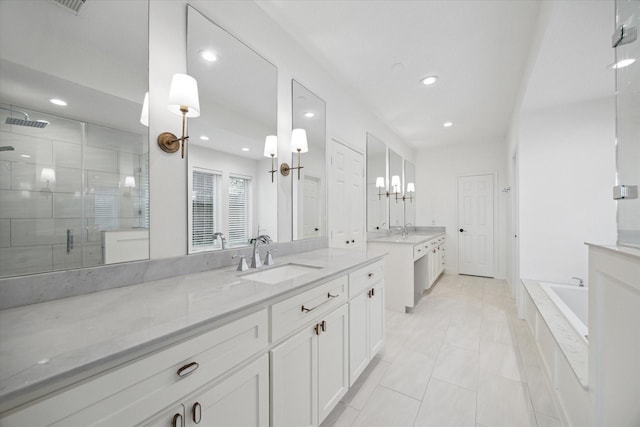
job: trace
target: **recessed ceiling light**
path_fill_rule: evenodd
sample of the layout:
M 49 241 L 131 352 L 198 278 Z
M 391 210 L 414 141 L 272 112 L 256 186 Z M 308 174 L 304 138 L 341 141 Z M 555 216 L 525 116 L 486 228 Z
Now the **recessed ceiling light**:
M 67 106 L 67 102 L 66 102 L 63 100 L 55 98 L 52 98 L 51 100 L 50 98 L 50 102 L 56 105 L 61 106 Z
M 632 58 L 627 58 L 629 59 L 624 59 L 619 61 L 612 66 L 613 69 L 618 69 L 626 67 L 634 63 L 636 59 Z
M 442 124 L 444 125 L 442 126 L 446 127 L 450 127 L 454 124 L 453 123 L 449 121 Z
M 312 112 L 308 112 L 304 113 L 304 115 L 306 118 L 311 118 L 315 116 L 316 115 Z
M 423 85 L 431 85 L 435 83 L 438 79 L 440 77 L 436 76 L 428 76 L 420 80 Z
M 26 154 L 21 154 L 20 156 L 24 158 L 31 158 L 31 156 Z
M 209 139 L 209 137 L 204 135 L 200 136 L 200 139 L 204 141 L 208 141 Z
M 204 51 L 200 51 L 200 54 L 201 58 L 208 62 L 215 62 L 217 59 L 217 57 L 214 52 L 207 50 L 202 50 Z
M 250 151 L 250 149 L 245 147 L 244 148 L 243 146 L 242 151 L 246 152 Z

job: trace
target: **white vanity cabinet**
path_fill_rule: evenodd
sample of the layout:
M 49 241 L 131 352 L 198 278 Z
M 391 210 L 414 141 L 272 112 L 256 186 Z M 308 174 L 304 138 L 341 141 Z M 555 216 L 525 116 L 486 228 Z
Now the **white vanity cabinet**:
M 428 264 L 428 283 L 427 288 L 431 287 L 444 271 L 445 261 L 445 237 L 441 237 L 430 242 L 428 250 L 428 255 L 429 259 Z
M 335 406 L 348 390 L 348 307 L 344 304 L 326 315 L 318 317 L 310 324 L 271 350 L 271 378 L 272 426 L 287 427 L 318 426 Z
M 384 278 L 383 263 L 380 261 L 349 274 L 349 377 L 349 384 L 352 385 L 384 344 Z

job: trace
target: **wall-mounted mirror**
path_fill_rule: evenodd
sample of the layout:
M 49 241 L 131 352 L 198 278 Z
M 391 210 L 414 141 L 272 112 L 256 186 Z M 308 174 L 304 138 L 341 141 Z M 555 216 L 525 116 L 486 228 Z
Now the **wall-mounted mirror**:
M 91 1 L 78 3 L 79 12 L 54 2 L 1 1 L 0 9 L 0 277 L 46 272 L 148 258 L 148 201 L 149 187 L 148 164 L 148 128 L 141 123 L 141 114 L 148 87 L 148 1 L 137 0 L 128 2 Z
M 294 167 L 299 166 L 299 158 L 303 168 L 298 170 L 292 170 L 288 178 L 292 180 L 292 194 L 293 224 L 292 232 L 293 240 L 321 237 L 326 236 L 327 219 L 326 187 L 326 106 L 323 100 L 296 81 L 292 79 L 292 129 L 304 129 L 306 134 L 308 151 L 300 155 L 293 153 L 290 166 Z
M 401 156 L 389 148 L 389 182 L 388 186 L 390 194 L 389 199 L 389 218 L 390 227 L 403 227 L 403 221 L 404 209 L 402 200 L 403 186 L 402 177 L 403 179 L 403 160 Z
M 416 212 L 415 205 L 415 166 L 410 162 L 404 159 L 404 188 L 403 186 L 404 194 L 404 208 L 405 224 L 409 224 L 416 225 L 415 210 Z
M 264 157 L 266 136 L 277 135 L 277 70 L 275 66 L 192 7 L 188 7 L 187 62 L 188 71 L 198 82 L 201 116 L 189 121 L 188 180 L 190 198 L 188 202 L 189 220 L 189 253 L 245 246 L 259 233 L 268 235 L 275 241 L 277 237 L 277 173 L 268 173 L 272 168 L 272 157 Z M 277 159 L 273 159 L 274 166 L 277 170 Z
M 387 177 L 387 149 L 384 143 L 371 134 L 367 133 L 367 231 L 375 231 L 389 228 L 388 213 L 389 215 L 388 203 L 389 199 L 386 195 L 388 178 Z

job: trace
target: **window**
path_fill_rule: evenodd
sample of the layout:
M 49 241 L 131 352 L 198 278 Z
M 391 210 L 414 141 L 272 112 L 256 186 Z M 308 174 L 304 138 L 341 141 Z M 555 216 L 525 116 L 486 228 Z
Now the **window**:
M 208 172 L 194 170 L 192 184 L 192 249 L 212 249 L 221 247 L 220 240 L 214 240 L 214 234 L 218 229 L 219 225 L 216 201 L 218 200 L 220 175 Z
M 245 178 L 229 176 L 229 196 L 228 239 L 230 245 L 246 245 L 250 239 L 249 232 L 249 188 L 250 180 Z

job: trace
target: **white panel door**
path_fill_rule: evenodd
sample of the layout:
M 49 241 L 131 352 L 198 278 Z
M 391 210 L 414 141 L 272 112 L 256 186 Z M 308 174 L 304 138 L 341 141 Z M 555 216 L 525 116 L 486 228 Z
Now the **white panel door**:
M 458 234 L 459 238 L 458 251 L 459 273 L 464 274 L 490 277 L 494 277 L 494 201 L 495 185 L 493 173 L 484 175 L 458 177 Z
M 350 234 L 348 230 L 349 223 L 348 210 L 346 203 L 348 173 L 347 168 L 348 164 L 346 147 L 332 140 L 331 146 L 330 191 L 330 198 L 329 215 L 331 231 L 330 236 L 330 242 L 332 247 L 349 247 L 350 238 Z
M 314 328 L 310 325 L 275 348 L 271 352 L 271 405 L 272 425 L 280 427 L 302 427 L 317 426 L 318 414 L 318 340 Z
M 319 402 L 318 409 L 319 423 L 321 423 L 346 393 L 349 387 L 349 377 L 348 372 L 349 368 L 348 315 L 348 308 L 345 303 L 339 308 L 323 318 L 321 322 L 321 329 L 318 346 L 318 396 Z

